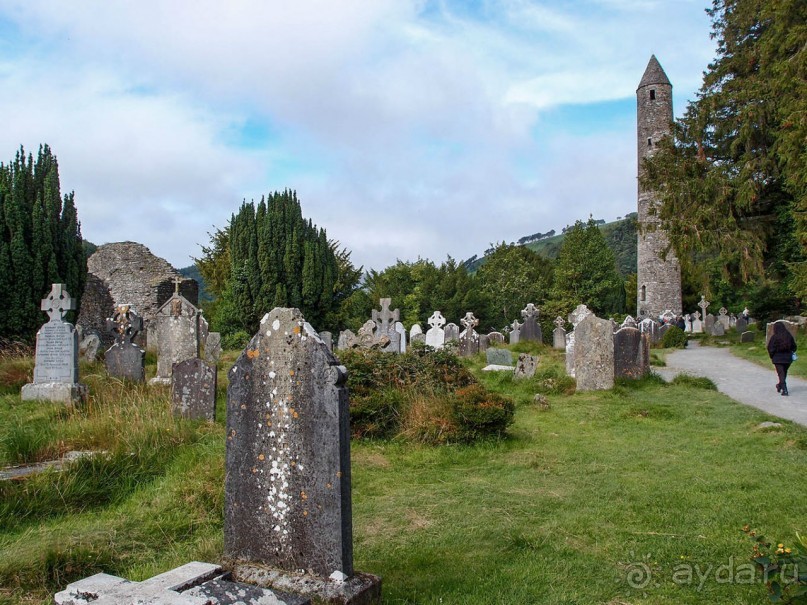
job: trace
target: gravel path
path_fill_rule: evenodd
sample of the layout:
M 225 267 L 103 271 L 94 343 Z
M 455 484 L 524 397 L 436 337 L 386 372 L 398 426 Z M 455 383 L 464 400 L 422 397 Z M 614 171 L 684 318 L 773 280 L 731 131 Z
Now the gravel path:
M 740 402 L 757 408 L 776 416 L 807 426 L 807 380 L 792 376 L 788 376 L 789 397 L 782 397 L 775 390 L 777 379 L 773 364 L 766 368 L 734 356 L 728 348 L 702 347 L 696 342 L 690 341 L 686 349 L 666 354 L 666 367 L 656 367 L 652 369 L 669 381 L 680 373 L 707 377 L 715 383 L 719 391 Z

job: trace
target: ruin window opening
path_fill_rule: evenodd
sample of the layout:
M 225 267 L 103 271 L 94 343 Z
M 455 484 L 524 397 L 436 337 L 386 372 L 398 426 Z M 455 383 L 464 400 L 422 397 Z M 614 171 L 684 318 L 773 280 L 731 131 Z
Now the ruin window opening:
M 646 301 L 646 287 L 644 284 L 641 288 L 641 301 L 644 302 Z
M 651 102 L 652 101 L 656 99 L 656 93 L 655 89 L 650 89 L 649 94 Z
M 647 144 L 649 148 L 652 148 L 652 139 L 650 138 L 647 139 Z

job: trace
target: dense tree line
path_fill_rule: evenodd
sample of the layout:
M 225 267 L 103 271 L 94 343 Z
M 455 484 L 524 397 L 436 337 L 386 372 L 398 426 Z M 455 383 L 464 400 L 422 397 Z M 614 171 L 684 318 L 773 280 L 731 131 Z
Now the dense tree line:
M 13 160 L 6 164 L 0 163 L 0 290 L 3 294 L 3 310 L 0 314 L 0 337 L 31 340 L 40 326 L 46 318 L 40 309 L 40 301 L 50 290 L 52 283 L 64 283 L 68 292 L 78 301 L 82 295 L 87 273 L 86 260 L 73 192 L 62 196 L 57 160 L 48 146 L 40 146 L 36 158 L 20 149 Z
M 807 79 L 807 4 L 802 0 L 715 0 L 709 12 L 713 21 L 713 36 L 717 41 L 717 57 L 708 67 L 697 99 L 690 103 L 683 118 L 676 122 L 672 136 L 646 164 L 646 185 L 658 191 L 661 199 L 660 215 L 681 263 L 685 278 L 725 305 L 747 303 L 759 318 L 799 311 L 807 294 L 807 100 L 804 84 Z

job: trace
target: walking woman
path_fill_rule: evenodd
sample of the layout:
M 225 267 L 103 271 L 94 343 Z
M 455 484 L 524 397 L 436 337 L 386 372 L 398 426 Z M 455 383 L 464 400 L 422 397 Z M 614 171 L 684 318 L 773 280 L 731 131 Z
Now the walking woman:
M 788 396 L 788 392 L 786 383 L 787 373 L 792 361 L 797 348 L 795 340 L 782 322 L 775 322 L 773 333 L 768 343 L 767 348 L 770 358 L 776 369 L 779 381 L 776 386 L 777 391 L 783 396 Z

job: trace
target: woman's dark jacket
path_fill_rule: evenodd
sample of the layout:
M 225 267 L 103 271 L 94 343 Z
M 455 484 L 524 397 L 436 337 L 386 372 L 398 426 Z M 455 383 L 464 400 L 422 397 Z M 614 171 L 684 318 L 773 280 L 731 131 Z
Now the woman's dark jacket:
M 788 331 L 786 339 L 772 337 L 767 345 L 767 349 L 770 357 L 773 364 L 788 364 L 792 362 L 792 355 L 797 349 L 796 342 L 792 336 Z

